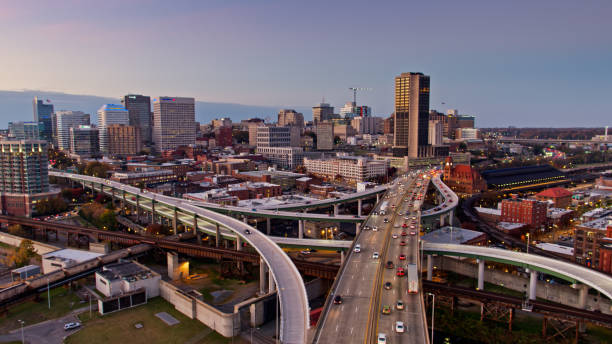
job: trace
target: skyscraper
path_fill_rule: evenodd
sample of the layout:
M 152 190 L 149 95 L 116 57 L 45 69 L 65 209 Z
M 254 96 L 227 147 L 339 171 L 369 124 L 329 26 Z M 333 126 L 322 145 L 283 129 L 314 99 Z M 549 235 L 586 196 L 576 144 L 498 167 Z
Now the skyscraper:
M 44 104 L 43 100 L 38 99 L 38 97 L 34 97 L 33 104 L 33 121 L 41 123 L 41 139 L 51 142 L 52 140 L 53 127 L 52 122 L 52 117 L 54 110 L 53 105 L 47 99 L 48 104 Z
M 70 128 L 70 150 L 72 154 L 76 154 L 82 158 L 86 158 L 97 155 L 99 152 L 99 135 L 98 128 L 88 125 L 80 125 L 76 127 Z
M 166 150 L 173 150 L 182 145 L 186 146 L 195 144 L 195 98 L 158 97 L 153 100 L 154 112 L 153 140 L 155 145 L 155 149 L 160 152 Z
M 125 125 L 129 125 L 129 113 L 127 109 L 121 105 L 111 104 L 104 104 L 98 111 L 98 118 L 100 151 L 103 153 L 108 153 L 108 135 L 107 130 L 108 126 L 115 124 Z
M 80 125 L 90 125 L 90 115 L 84 113 L 80 111 L 58 111 L 55 113 L 56 117 L 57 139 L 58 143 L 58 149 L 67 151 L 70 150 L 70 128 L 78 127 Z
M 333 118 L 334 107 L 330 106 L 330 104 L 326 103 L 321 103 L 311 108 L 313 112 L 313 120 L 314 124 L 316 124 L 323 121 L 330 120 Z
M 278 114 L 278 126 L 297 126 L 303 129 L 304 125 L 304 118 L 302 113 L 299 113 L 292 109 L 281 109 Z
M 403 73 L 395 78 L 395 107 L 393 156 L 407 156 L 410 158 L 422 157 L 430 154 L 430 147 L 428 143 L 429 117 L 429 109 L 430 77 L 420 73 Z
M 129 112 L 129 125 L 136 126 L 140 130 L 143 143 L 148 144 L 152 143 L 152 131 L 151 106 L 150 97 L 141 95 L 128 94 L 121 98 L 121 103 Z
M 43 125 L 39 122 L 26 122 L 21 121 L 17 122 L 8 122 L 9 136 L 19 140 L 39 140 L 41 135 L 40 130 Z
M 140 135 L 141 133 L 137 127 L 130 125 L 125 125 L 113 124 L 107 127 L 108 149 L 108 153 L 112 156 L 121 156 L 123 157 L 138 154 L 142 149 L 142 140 Z

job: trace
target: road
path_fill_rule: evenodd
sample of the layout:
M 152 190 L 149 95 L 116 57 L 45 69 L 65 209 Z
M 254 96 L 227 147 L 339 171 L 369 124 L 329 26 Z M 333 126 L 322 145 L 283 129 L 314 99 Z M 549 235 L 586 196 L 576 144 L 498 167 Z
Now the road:
M 79 328 L 67 331 L 63 328 L 66 323 L 78 321 L 76 315 L 89 309 L 89 307 L 84 307 L 73 311 L 69 314 L 63 317 L 46 321 L 33 325 L 25 326 L 23 332 L 26 343 L 55 344 L 60 344 L 64 342 L 64 338 L 69 335 L 78 331 Z M 0 342 L 21 341 L 21 329 L 16 329 L 5 335 L 0 335 Z
M 372 215 L 363 226 L 378 227 L 378 231 L 364 229 L 355 241 L 361 246 L 361 253 L 351 252 L 348 257 L 331 299 L 340 294 L 343 304 L 331 304 L 314 339 L 314 343 L 344 343 L 369 342 L 374 339 L 379 331 L 391 335 L 395 320 L 415 323 L 410 325 L 414 334 L 404 334 L 401 339 L 416 338 L 418 343 L 427 341 L 420 309 L 420 294 L 401 296 L 407 292 L 405 278 L 396 278 L 394 269 L 385 269 L 384 264 L 393 256 L 395 260 L 401 252 L 409 255 L 408 262 L 416 261 L 418 253 L 418 235 L 410 236 L 401 237 L 401 226 L 404 221 L 405 213 L 409 206 L 408 202 L 401 202 L 409 192 L 416 189 L 417 178 L 416 175 L 396 180 L 383 198 L 389 206 L 387 215 Z M 402 312 L 392 312 L 391 316 L 379 318 L 383 304 L 394 304 L 400 297 L 411 304 Z M 383 290 L 383 283 L 390 280 L 393 284 L 393 290 Z M 374 210 L 380 212 L 383 202 L 379 202 Z M 400 238 L 404 238 L 407 246 L 399 246 Z M 379 253 L 380 259 L 372 258 L 375 251 Z M 399 234 L 398 239 L 391 239 L 394 232 Z M 412 207 L 417 209 L 421 206 L 415 203 Z M 391 339 L 392 343 L 401 342 Z M 397 205 L 397 209 L 393 209 L 392 205 Z M 426 183 L 421 183 L 426 190 Z

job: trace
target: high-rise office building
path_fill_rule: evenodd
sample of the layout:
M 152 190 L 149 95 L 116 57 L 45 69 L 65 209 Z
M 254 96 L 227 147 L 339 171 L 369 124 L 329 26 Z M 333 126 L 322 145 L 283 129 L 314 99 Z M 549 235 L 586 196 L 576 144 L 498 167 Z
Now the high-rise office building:
M 340 109 L 340 118 L 351 119 L 355 117 L 365 117 L 371 115 L 371 108 L 367 106 L 357 106 L 355 102 L 348 102 Z
M 82 158 L 88 158 L 99 154 L 99 133 L 97 127 L 89 125 L 80 125 L 76 127 L 70 128 L 70 152 Z
M 114 124 L 129 125 L 129 112 L 126 108 L 121 105 L 111 104 L 105 104 L 97 111 L 98 117 L 98 124 L 100 148 L 100 151 L 105 154 L 109 153 L 108 146 L 108 138 L 107 127 Z
M 332 150 L 334 147 L 334 141 L 333 122 L 319 122 L 316 126 L 316 134 L 317 142 L 316 146 L 317 150 Z
M 41 132 L 42 124 L 39 122 L 26 122 L 21 121 L 17 122 L 9 122 L 8 125 L 9 133 L 9 137 L 14 138 L 20 140 L 39 140 L 41 135 L 40 130 Z
M 129 111 L 129 124 L 139 129 L 141 138 L 145 144 L 149 145 L 152 141 L 152 127 L 151 106 L 150 97 L 141 95 L 129 94 L 121 98 L 121 104 Z
M 80 111 L 60 111 L 55 111 L 56 119 L 57 137 L 58 149 L 67 151 L 70 150 L 70 128 L 78 127 L 80 125 L 90 125 L 90 115 L 84 113 Z
M 39 122 L 41 126 L 40 130 L 41 132 L 41 139 L 51 142 L 52 138 L 53 129 L 52 116 L 54 112 L 54 108 L 48 99 L 46 105 L 39 97 L 34 97 L 33 102 L 33 118 L 34 122 Z
M 321 103 L 311 108 L 313 112 L 313 121 L 315 125 L 320 122 L 331 120 L 334 116 L 334 107 L 330 106 L 330 104 L 326 103 Z
M 442 145 L 443 129 L 443 124 L 441 121 L 435 120 L 429 120 L 429 133 L 428 138 L 430 146 L 431 145 L 436 145 L 434 146 Z
M 268 147 L 299 147 L 299 127 L 281 126 L 276 127 L 268 126 L 256 126 L 257 134 L 257 148 Z
M 142 144 L 141 131 L 136 126 L 130 125 L 113 124 L 113 125 L 108 126 L 107 130 L 108 140 L 108 154 L 112 156 L 117 156 L 126 157 L 126 156 L 139 154 L 142 149 Z
M 195 144 L 196 135 L 195 134 L 195 98 L 166 97 L 158 97 L 153 100 L 154 114 L 153 140 L 155 145 L 155 149 L 160 152 L 166 150 L 173 150 L 180 146 L 186 146 Z
M 49 188 L 47 142 L 40 140 L 1 140 L 0 145 L 0 209 L 3 215 L 31 216 L 35 205 L 38 200 L 57 194 L 59 190 L 51 193 Z
M 305 124 L 303 114 L 299 113 L 292 109 L 281 109 L 278 114 L 278 126 L 297 126 L 303 128 Z
M 429 155 L 431 150 L 428 143 L 429 115 L 430 77 L 420 73 L 403 73 L 395 78 L 395 107 L 394 130 L 394 139 L 393 152 L 394 156 L 407 156 L 410 158 L 423 157 Z

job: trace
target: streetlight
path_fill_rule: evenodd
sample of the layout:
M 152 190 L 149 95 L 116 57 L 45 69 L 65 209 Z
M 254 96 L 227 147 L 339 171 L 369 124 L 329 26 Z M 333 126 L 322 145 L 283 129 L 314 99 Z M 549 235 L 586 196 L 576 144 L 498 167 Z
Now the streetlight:
M 50 294 L 49 282 L 49 278 L 47 278 L 47 285 L 48 301 L 48 309 L 51 309 Z
M 526 252 L 528 255 L 529 251 L 529 233 L 526 233 Z
M 433 300 L 432 301 L 432 318 L 431 337 L 431 343 L 435 342 L 434 341 L 434 321 L 435 303 L 435 294 L 431 293 L 426 293 L 431 296 L 432 296 Z
M 19 320 L 18 321 L 21 325 L 22 342 L 22 344 L 26 343 L 25 342 L 24 337 L 24 330 L 23 328 L 25 321 Z

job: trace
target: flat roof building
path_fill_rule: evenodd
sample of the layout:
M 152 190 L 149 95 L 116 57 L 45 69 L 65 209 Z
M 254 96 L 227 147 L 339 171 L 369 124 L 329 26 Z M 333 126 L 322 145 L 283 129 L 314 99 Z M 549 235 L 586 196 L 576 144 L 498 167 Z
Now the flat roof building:
M 160 152 L 168 150 L 174 150 L 181 146 L 187 146 L 195 144 L 196 135 L 195 128 L 195 98 L 170 97 L 162 96 L 154 98 L 153 103 L 154 110 L 153 121 L 153 140 L 155 145 L 155 149 Z

